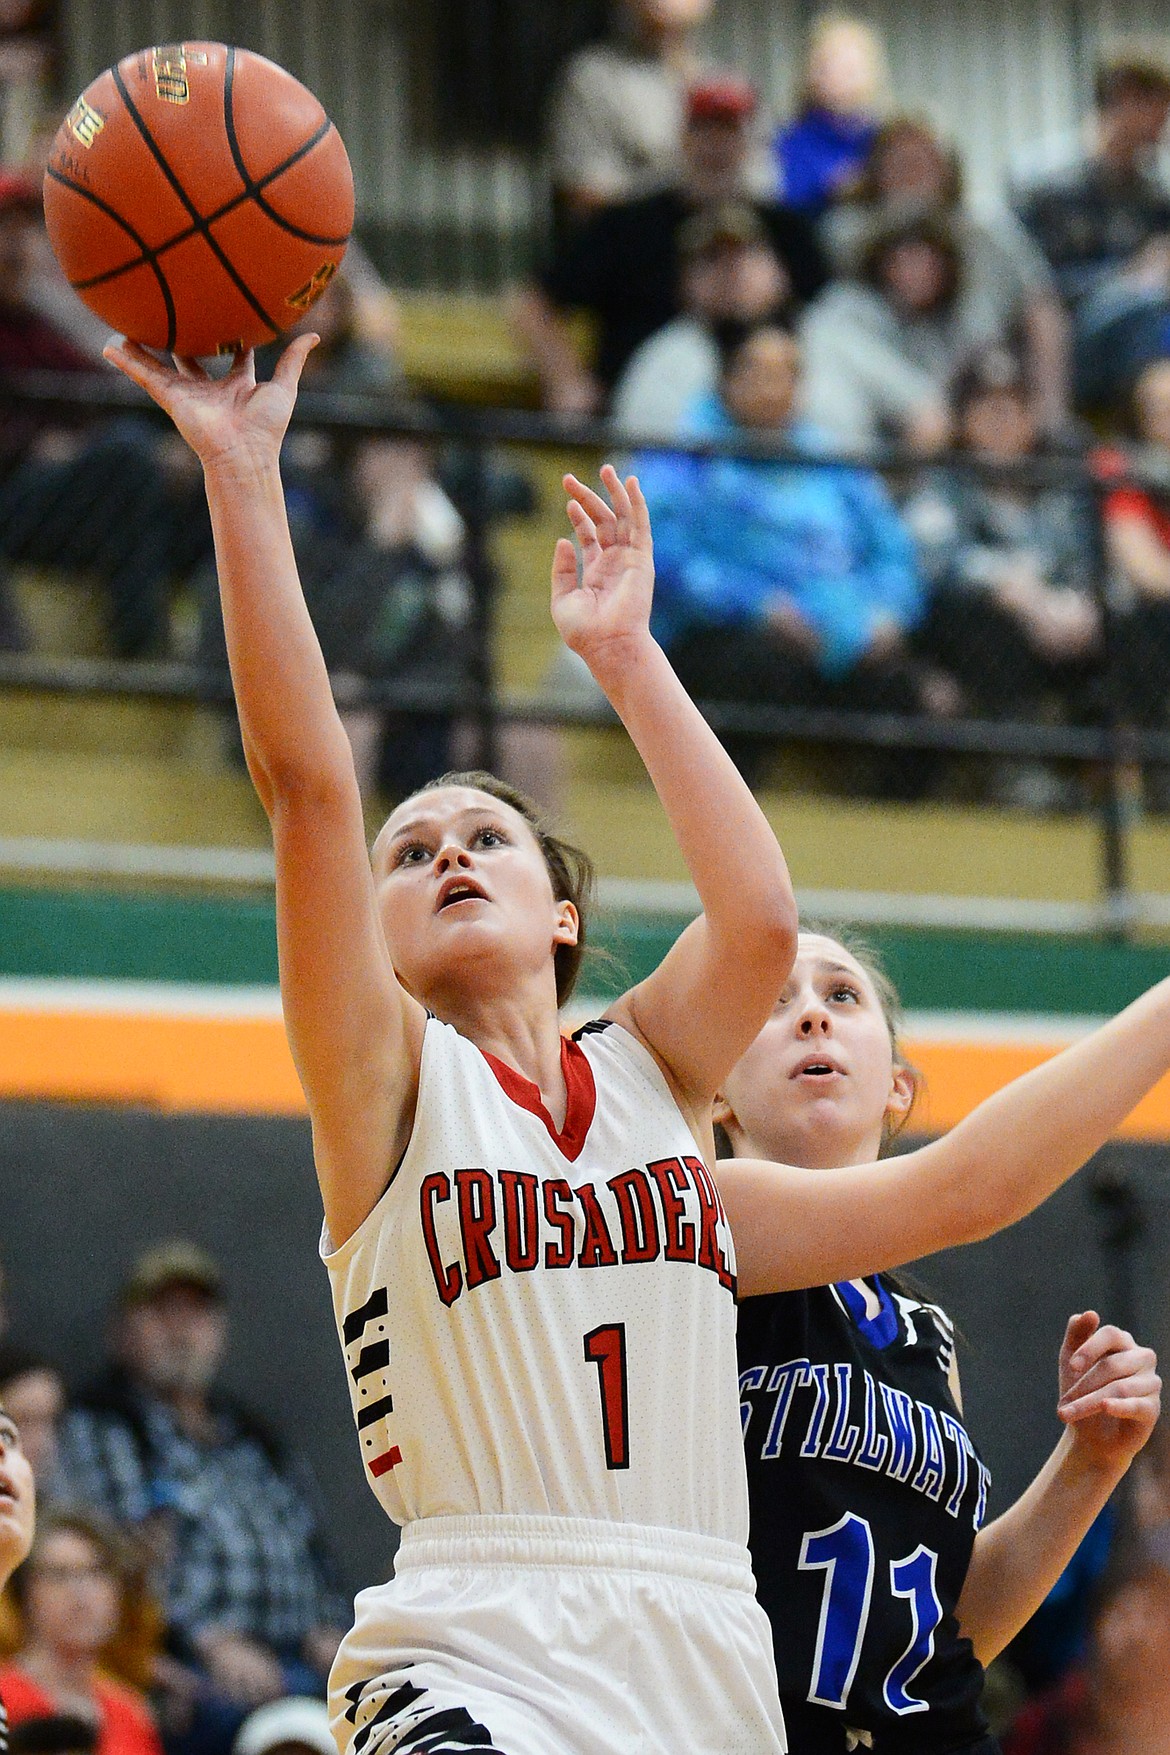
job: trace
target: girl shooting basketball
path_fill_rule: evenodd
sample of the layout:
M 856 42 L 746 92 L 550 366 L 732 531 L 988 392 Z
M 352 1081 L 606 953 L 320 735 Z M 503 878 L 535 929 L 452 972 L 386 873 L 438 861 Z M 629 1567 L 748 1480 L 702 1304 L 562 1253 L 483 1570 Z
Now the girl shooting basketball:
M 746 1553 L 746 1492 L 734 1378 L 734 1250 L 724 1211 L 702 1157 L 710 1149 L 710 1098 L 761 1029 L 794 956 L 796 919 L 787 870 L 765 819 L 647 632 L 653 573 L 649 524 L 638 486 L 603 470 L 612 505 L 566 477 L 584 569 L 563 539 L 553 561 L 553 615 L 566 642 L 585 659 L 642 752 L 705 907 L 656 971 L 570 1044 L 557 1026 L 583 938 L 584 866 L 543 830 L 524 801 L 486 776 L 449 777 L 399 805 L 368 858 L 352 759 L 296 577 L 279 480 L 278 453 L 311 336 L 289 346 L 271 383 L 258 388 L 247 356 L 216 383 L 189 361 L 171 370 L 128 343 L 108 355 L 167 410 L 203 461 L 244 750 L 274 831 L 282 995 L 291 1043 L 308 1098 L 326 1221 L 323 1243 L 365 1467 L 378 1499 L 404 1530 L 394 1581 L 363 1593 L 330 1681 L 337 1735 L 357 1755 L 418 1746 L 495 1749 L 506 1755 L 759 1755 L 784 1748 L 768 1625 L 755 1599 Z M 886 1248 L 897 1258 L 983 1234 L 1029 1209 L 1084 1160 L 1170 1061 L 1169 995 L 1151 1029 L 1121 1052 L 1107 1092 L 1088 1094 L 1083 1045 L 1069 1053 L 1071 1084 L 1046 1067 L 985 1108 L 978 1121 L 922 1153 L 908 1185 L 880 1169 L 826 1174 L 748 1166 L 727 1173 L 752 1288 L 866 1271 Z M 1040 1152 L 1025 1157 L 1013 1134 L 1046 1115 L 1057 1110 Z M 995 1164 L 987 1199 L 967 1182 L 972 1157 Z M 933 1230 L 904 1212 L 906 1194 L 938 1211 Z
M 738 1337 L 751 1513 L 751 1549 L 761 1599 L 771 1619 L 791 1755 L 842 1755 L 861 1737 L 877 1751 L 910 1750 L 926 1755 L 994 1747 L 979 1709 L 983 1670 L 1039 1605 L 1151 1430 L 1158 1415 L 1160 1386 L 1154 1355 L 1089 1311 L 1070 1320 L 1059 1360 L 1061 1439 L 1047 1465 L 1019 1502 L 985 1529 L 986 1473 L 963 1423 L 951 1326 L 943 1312 L 885 1276 L 844 1278 L 908 1259 L 950 1237 L 945 1188 L 983 1212 L 988 1229 L 1019 1214 L 1012 1188 L 1022 1173 L 1047 1179 L 1046 1144 L 1052 1133 L 1076 1133 L 1078 1154 L 1094 1142 L 1081 1130 L 1133 1053 L 1144 1053 L 1143 1080 L 1169 1059 L 1170 990 L 1163 984 L 1098 1035 L 986 1105 L 939 1147 L 876 1165 L 883 1143 L 905 1122 L 916 1083 L 899 1050 L 897 994 L 872 954 L 821 934 L 801 934 L 796 962 L 773 1016 L 725 1084 L 715 1115 L 738 1158 L 773 1158 L 810 1169 L 853 1164 L 906 1196 L 896 1209 L 881 1198 L 848 1219 L 840 1213 L 817 1263 L 833 1284 L 747 1297 L 741 1305 Z M 805 1234 L 795 1250 L 774 1250 L 768 1286 L 801 1286 L 811 1258 L 805 1198 L 791 1213 Z M 731 1214 L 744 1225 L 750 1167 L 725 1163 L 720 1180 Z M 739 1229 L 740 1260 L 752 1258 Z
M 768 1626 L 754 1594 L 746 1548 L 746 1493 L 734 1386 L 733 1244 L 701 1154 L 714 1091 L 765 1021 L 795 950 L 795 908 L 785 863 L 762 813 L 648 634 L 653 567 L 649 523 L 637 484 L 602 472 L 613 506 L 568 477 L 569 511 L 584 563 L 562 539 L 553 563 L 553 616 L 564 639 L 590 666 L 643 755 L 704 903 L 704 920 L 578 1044 L 563 1041 L 557 1022 L 585 929 L 571 851 L 545 837 L 521 800 L 485 776 L 437 784 L 399 805 L 379 835 L 370 866 L 352 757 L 301 593 L 285 520 L 277 457 L 311 336 L 290 344 L 271 383 L 257 387 L 248 356 L 217 382 L 186 360 L 171 370 L 131 343 L 108 355 L 165 408 L 204 463 L 229 653 L 248 766 L 274 829 L 281 984 L 286 1023 L 310 1109 L 326 1222 L 324 1243 L 366 1472 L 383 1506 L 405 1528 L 393 1582 L 362 1594 L 331 1679 L 336 1731 L 353 1750 L 473 1746 L 518 1755 L 783 1749 Z

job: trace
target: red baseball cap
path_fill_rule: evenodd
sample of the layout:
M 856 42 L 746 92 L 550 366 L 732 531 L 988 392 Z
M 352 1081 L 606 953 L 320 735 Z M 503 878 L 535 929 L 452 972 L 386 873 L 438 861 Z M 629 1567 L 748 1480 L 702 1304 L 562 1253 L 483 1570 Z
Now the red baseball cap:
M 30 212 L 41 212 L 43 205 L 40 188 L 35 180 L 21 172 L 0 168 L 0 213 L 15 210 Z
M 687 121 L 712 121 L 737 122 L 745 120 L 755 113 L 758 101 L 755 87 L 746 79 L 733 73 L 701 79 L 690 86 L 687 95 Z

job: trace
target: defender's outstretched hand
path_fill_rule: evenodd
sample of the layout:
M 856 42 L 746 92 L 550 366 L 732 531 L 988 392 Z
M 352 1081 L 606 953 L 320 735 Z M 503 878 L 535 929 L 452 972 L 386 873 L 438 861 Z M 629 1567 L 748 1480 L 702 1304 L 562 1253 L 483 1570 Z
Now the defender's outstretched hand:
M 568 514 L 582 551 L 580 579 L 576 552 L 569 538 L 558 540 L 552 567 L 552 616 L 564 643 L 583 658 L 605 686 L 600 672 L 622 667 L 631 650 L 648 637 L 654 573 L 650 517 L 636 478 L 631 475 L 624 484 L 612 466 L 604 465 L 600 473 L 611 503 L 569 474 L 563 481 L 569 497 Z
M 1159 1416 L 1161 1383 L 1153 1350 L 1139 1346 L 1131 1335 L 1110 1325 L 1102 1325 L 1097 1314 L 1091 1311 L 1070 1317 L 1060 1355 L 1058 1412 L 1078 1447 L 1096 1464 L 1123 1470 L 1147 1441 Z
M 149 394 L 168 415 L 205 466 L 234 453 L 243 459 L 268 460 L 278 452 L 290 419 L 303 366 L 319 337 L 314 334 L 298 337 L 282 352 L 271 381 L 257 385 L 253 352 L 238 354 L 226 376 L 214 378 L 196 361 L 175 356 L 173 368 L 164 364 L 141 344 L 123 339 L 107 344 L 104 357 Z

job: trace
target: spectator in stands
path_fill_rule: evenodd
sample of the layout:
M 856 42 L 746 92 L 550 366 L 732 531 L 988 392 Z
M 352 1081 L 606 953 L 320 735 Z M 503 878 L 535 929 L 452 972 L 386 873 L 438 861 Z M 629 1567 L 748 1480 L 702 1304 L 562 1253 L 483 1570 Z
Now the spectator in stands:
M 171 578 L 184 575 L 211 546 L 201 487 L 185 479 L 172 486 L 152 428 L 127 420 L 94 423 L 81 415 L 66 425 L 61 418 L 0 399 L 0 561 L 53 568 L 98 577 L 110 598 L 110 639 L 119 657 L 162 653 L 167 644 L 168 591 Z M 31 292 L 44 230 L 39 189 L 21 177 L 0 173 L 0 373 L 42 370 L 78 374 L 93 371 L 92 358 L 42 314 Z M 0 645 L 21 642 L 13 615 L 0 609 Z
M 686 89 L 699 72 L 693 34 L 711 11 L 712 0 L 615 0 L 611 32 L 605 41 L 583 47 L 570 57 L 560 73 L 551 99 L 548 136 L 554 190 L 567 219 L 576 223 L 603 206 L 631 198 L 677 179 Z
M 1139 1559 L 1119 1564 L 1101 1588 L 1094 1608 L 1089 1659 L 1049 1692 L 1024 1707 L 1003 1739 L 1004 1755 L 1149 1755 L 1166 1747 L 1170 1713 L 1170 1572 L 1158 1564 Z
M 1159 1564 L 1170 1573 L 1170 1421 L 1160 1419 L 1141 1458 L 1141 1466 L 1133 1475 L 1132 1521 L 1139 1549 L 1144 1557 Z
M 860 254 L 856 278 L 829 286 L 807 311 L 802 326 L 806 371 L 806 412 L 844 450 L 864 449 L 886 439 L 928 454 L 942 448 L 950 438 L 949 385 L 973 353 L 1007 339 L 988 313 L 972 309 L 964 300 L 963 257 L 948 217 L 939 213 L 879 220 Z
M 1110 410 L 1123 401 L 1143 363 L 1170 348 L 1170 189 L 1159 173 L 1157 155 L 1170 113 L 1170 68 L 1153 60 L 1128 57 L 1104 62 L 1097 75 L 1093 141 L 1087 154 L 1079 143 L 1057 168 L 1021 179 L 1016 198 L 1017 211 L 1052 266 L 1061 293 L 1073 317 L 1074 383 L 1079 405 Z
M 214 1385 L 229 1332 L 221 1271 L 215 1261 L 194 1244 L 179 1242 L 157 1246 L 141 1256 L 124 1285 L 115 1315 L 112 1365 L 67 1415 L 62 1434 L 62 1468 L 76 1497 L 132 1529 L 148 1532 L 165 1561 L 161 1579 L 171 1652 L 202 1669 L 222 1692 L 247 1707 L 289 1691 L 315 1693 L 322 1685 L 339 1638 L 344 1607 L 332 1590 L 319 1548 L 319 1523 L 309 1483 L 260 1421 Z
M 514 298 L 514 322 L 540 373 L 546 407 L 561 414 L 583 416 L 601 412 L 617 378 L 638 346 L 679 313 L 681 277 L 680 237 L 689 218 L 707 206 L 726 201 L 751 202 L 796 297 L 802 303 L 818 291 L 826 279 L 824 257 L 812 225 L 805 216 L 777 203 L 751 200 L 747 177 L 756 94 L 749 82 L 730 76 L 702 80 L 688 90 L 680 178 L 665 189 L 602 209 L 563 246 L 546 272 Z M 592 369 L 584 364 L 567 317 L 571 311 L 584 311 L 596 325 L 596 358 Z
M 51 1714 L 27 1719 L 10 1731 L 8 1742 L 9 1755 L 96 1755 L 99 1737 L 98 1726 L 91 1721 L 66 1714 Z
M 336 1755 L 336 1745 L 330 1728 L 329 1711 L 324 1702 L 313 1698 L 294 1696 L 260 1707 L 247 1718 L 241 1727 L 233 1749 L 233 1755 Z
M 1139 727 L 1164 730 L 1170 722 L 1170 357 L 1147 364 L 1135 385 L 1132 401 L 1136 444 L 1099 451 L 1096 465 L 1107 480 L 1132 471 L 1136 479 L 1116 485 L 1105 500 L 1106 537 L 1109 555 L 1122 593 L 1116 630 L 1119 683 L 1128 716 Z M 1163 781 L 1151 778 L 1149 803 L 1162 810 L 1170 802 Z
M 65 1404 L 64 1384 L 58 1369 L 40 1354 L 0 1340 L 0 1403 L 20 1429 L 22 1448 L 34 1471 L 42 1504 L 54 1493 L 57 1472 L 59 1427 Z
M 640 477 L 654 523 L 656 566 L 654 629 L 689 691 L 699 700 L 741 704 L 820 706 L 909 713 L 929 710 L 929 690 L 908 652 L 907 638 L 923 613 L 924 597 L 909 536 L 877 478 L 862 469 L 722 457 L 709 459 L 658 454 L 640 460 Z M 767 438 L 799 455 L 820 459 L 830 447 L 796 412 L 801 352 L 793 334 L 775 322 L 730 327 L 723 335 L 719 392 L 694 407 L 687 425 L 688 436 Z M 879 786 L 890 796 L 917 795 L 923 783 L 922 764 L 900 758 L 883 763 Z M 746 775 L 759 777 L 763 745 L 730 737 L 727 746 Z
M 616 430 L 645 438 L 678 436 L 690 405 L 716 388 L 719 375 L 718 327 L 729 322 L 752 322 L 782 311 L 789 301 L 790 284 L 755 209 L 745 202 L 728 202 L 704 209 L 689 219 L 678 237 L 682 266 L 681 313 L 641 345 L 629 361 L 614 391 L 610 415 Z
M 4 0 L 0 7 L 0 164 L 19 167 L 25 163 L 40 118 L 49 99 L 58 54 L 59 0 Z
M 866 243 L 881 222 L 932 214 L 944 215 L 961 258 L 963 328 L 1018 342 L 1039 421 L 1046 432 L 1059 432 L 1067 423 L 1069 412 L 1069 324 L 1046 261 L 1017 220 L 1005 212 L 990 220 L 976 219 L 963 204 L 961 160 L 956 150 L 944 143 L 930 122 L 906 113 L 887 120 L 878 132 L 855 189 L 825 212 L 820 232 L 839 275 L 853 274 Z
M 0 1670 L 0 1692 L 14 1726 L 27 1719 L 65 1713 L 98 1723 L 97 1755 L 162 1755 L 162 1746 L 145 1698 L 108 1673 L 102 1661 L 116 1640 L 133 1576 L 133 1564 L 116 1532 L 88 1513 L 59 1511 L 42 1518 L 29 1558 L 12 1580 L 21 1617 L 21 1640 L 15 1655 Z
M 1170 115 L 1170 69 L 1156 61 L 1128 56 L 1103 62 L 1096 76 L 1092 142 L 1087 153 L 1079 140 L 1062 154 L 1066 162 L 1017 179 L 1015 209 L 1052 267 L 1062 296 L 1073 310 L 1091 292 L 1126 268 L 1151 239 L 1170 233 L 1170 192 L 1158 174 L 1156 155 Z
M 831 202 L 849 191 L 870 152 L 887 94 L 888 76 L 882 39 L 871 25 L 853 17 L 831 14 L 819 18 L 813 29 L 795 118 L 777 132 L 774 143 L 778 194 L 791 205 L 816 217 Z
M 1085 716 L 1103 653 L 1101 616 L 1093 595 L 1091 512 L 1084 495 L 1067 488 L 1018 481 L 1006 472 L 1039 456 L 1039 432 L 1031 398 L 1014 357 L 998 350 L 978 358 L 962 375 L 953 390 L 957 446 L 977 461 L 1005 469 L 1003 476 L 940 469 L 904 508 L 931 590 L 929 611 L 918 636 L 919 649 L 960 682 L 969 711 L 999 719 L 1040 716 L 1047 704 L 1059 703 L 1068 718 Z M 998 768 L 995 788 L 1001 801 L 1044 809 L 1069 801 L 1069 789 L 1059 776 L 1039 763 L 1011 763 Z

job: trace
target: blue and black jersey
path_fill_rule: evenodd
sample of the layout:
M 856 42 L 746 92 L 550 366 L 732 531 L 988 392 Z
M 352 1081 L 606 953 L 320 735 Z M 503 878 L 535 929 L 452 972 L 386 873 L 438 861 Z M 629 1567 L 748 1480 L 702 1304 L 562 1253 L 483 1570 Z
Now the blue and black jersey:
M 943 1311 L 876 1279 L 743 1300 L 738 1329 L 741 1405 L 751 1507 L 750 1545 L 761 1603 L 770 1617 L 791 1755 L 844 1755 L 862 1732 L 875 1751 L 935 1755 L 968 1749 L 989 1735 L 979 1705 L 984 1673 L 968 1641 L 959 1635 L 955 1611 L 986 1506 L 988 1477 L 947 1382 L 954 1351 L 953 1327 Z

